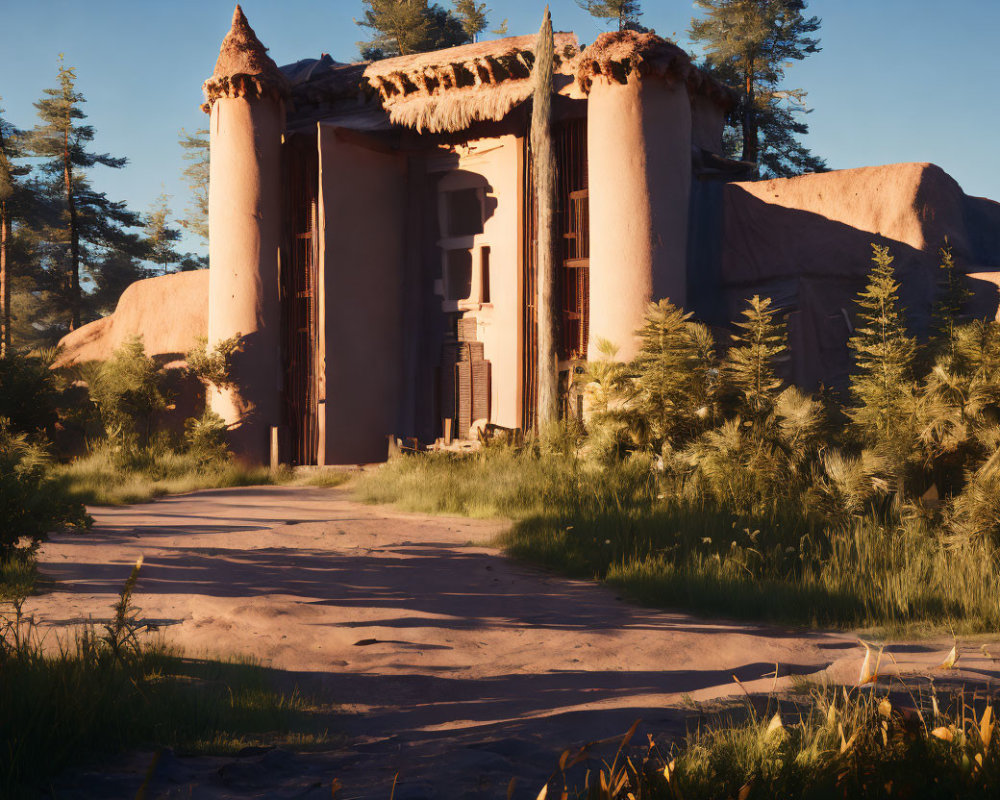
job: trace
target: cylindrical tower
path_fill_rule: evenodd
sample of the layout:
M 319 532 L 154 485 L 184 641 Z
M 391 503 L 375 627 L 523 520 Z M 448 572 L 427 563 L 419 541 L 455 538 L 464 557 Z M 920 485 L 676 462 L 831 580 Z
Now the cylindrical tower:
M 618 359 L 627 360 L 636 355 L 637 337 L 650 301 L 668 298 L 681 308 L 686 302 L 687 237 L 691 178 L 691 110 L 684 72 L 691 64 L 684 52 L 654 35 L 625 32 L 603 35 L 587 50 L 580 74 L 586 76 L 584 88 L 588 90 L 588 162 L 590 194 L 590 308 L 588 353 L 598 358 L 598 342 L 604 338 L 618 347 Z
M 280 424 L 280 307 L 278 277 L 278 254 L 281 226 L 281 141 L 287 83 L 237 6 L 212 77 L 203 86 L 206 102 L 203 108 L 210 113 L 210 183 L 209 206 L 210 259 L 208 336 L 210 349 L 222 340 L 239 335 L 243 349 L 233 359 L 233 386 L 210 389 L 210 407 L 230 425 L 230 444 L 237 458 L 261 465 L 269 460 L 270 428 Z

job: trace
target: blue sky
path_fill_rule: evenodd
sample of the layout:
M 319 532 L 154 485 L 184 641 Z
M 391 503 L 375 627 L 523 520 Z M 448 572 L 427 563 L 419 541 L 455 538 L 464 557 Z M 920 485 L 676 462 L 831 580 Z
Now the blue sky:
M 822 17 L 822 52 L 788 69 L 789 84 L 807 89 L 812 108 L 807 144 L 836 168 L 909 161 L 932 161 L 951 173 L 968 193 L 1000 199 L 1000 169 L 993 140 L 1000 127 L 1000 63 L 995 36 L 1000 27 L 1000 2 L 983 0 L 812 0 L 809 11 Z M 96 187 L 144 212 L 163 190 L 172 195 L 172 207 L 180 213 L 189 198 L 179 176 L 182 164 L 177 131 L 204 126 L 205 116 L 199 111 L 201 83 L 210 73 L 233 12 L 233 0 L 0 0 L 0 103 L 8 120 L 23 128 L 35 125 L 34 101 L 54 83 L 59 52 L 78 70 L 78 88 L 88 99 L 85 109 L 97 131 L 95 148 L 130 159 L 130 166 L 120 172 L 97 167 L 92 176 Z M 361 14 L 362 0 L 247 0 L 242 4 L 252 26 L 279 64 L 327 52 L 340 61 L 355 60 L 362 31 L 352 21 Z M 686 32 L 694 9 L 690 0 L 645 0 L 643 23 L 689 47 Z M 507 17 L 512 35 L 537 31 L 544 4 L 532 0 L 492 0 L 495 21 Z M 575 31 L 585 44 L 606 28 L 579 9 L 573 0 L 551 0 L 555 28 Z

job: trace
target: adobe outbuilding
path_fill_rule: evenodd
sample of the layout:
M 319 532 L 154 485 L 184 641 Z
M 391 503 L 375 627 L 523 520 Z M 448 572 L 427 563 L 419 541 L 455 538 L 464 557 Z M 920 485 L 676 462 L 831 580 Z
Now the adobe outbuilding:
M 214 393 L 210 405 L 233 425 L 233 448 L 250 461 L 268 461 L 274 431 L 281 431 L 281 459 L 297 465 L 381 461 L 388 433 L 430 442 L 449 434 L 463 436 L 476 419 L 525 430 L 535 425 L 537 386 L 536 214 L 529 139 L 535 36 L 514 37 L 370 63 L 340 64 L 325 55 L 277 68 L 238 7 L 213 74 L 204 86 L 211 136 L 210 263 L 207 332 L 210 344 L 240 333 L 244 342 L 234 390 Z M 937 250 L 947 234 L 962 268 L 983 276 L 981 301 L 995 314 L 995 285 L 988 276 L 1000 274 L 1000 213 L 995 203 L 966 197 L 954 181 L 931 165 L 898 165 L 763 182 L 742 182 L 748 167 L 723 156 L 722 131 L 732 94 L 693 65 L 684 51 L 653 34 L 604 34 L 583 50 L 571 33 L 556 33 L 552 108 L 558 179 L 556 317 L 565 414 L 580 411 L 569 384 L 602 339 L 615 343 L 622 359 L 631 356 L 648 302 L 667 297 L 713 324 L 726 325 L 750 294 L 769 294 L 788 316 L 793 340 L 789 377 L 809 388 L 844 380 L 852 298 L 864 282 L 872 239 L 890 244 L 900 261 L 907 303 L 918 328 L 926 318 L 935 286 Z M 201 302 L 196 285 L 172 276 L 178 288 L 175 306 Z M 87 338 L 87 325 L 66 340 Z

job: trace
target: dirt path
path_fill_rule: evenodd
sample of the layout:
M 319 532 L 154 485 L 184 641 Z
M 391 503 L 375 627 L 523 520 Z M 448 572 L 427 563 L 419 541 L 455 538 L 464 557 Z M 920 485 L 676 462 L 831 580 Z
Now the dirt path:
M 593 583 L 561 579 L 506 560 L 495 550 L 477 545 L 501 529 L 501 523 L 404 514 L 352 502 L 343 490 L 264 487 L 203 492 L 132 507 L 93 510 L 97 525 L 90 534 L 58 537 L 42 549 L 41 570 L 56 581 L 54 592 L 33 599 L 28 610 L 46 626 L 61 627 L 105 616 L 137 556 L 145 559 L 135 598 L 145 620 L 157 622 L 165 637 L 192 655 L 251 655 L 346 704 L 343 728 L 354 744 L 338 753 L 299 755 L 277 752 L 235 759 L 163 759 L 150 797 L 329 797 L 330 779 L 340 777 L 346 798 L 387 799 L 395 772 L 401 773 L 395 799 L 505 797 L 510 776 L 521 776 L 519 797 L 535 797 L 561 748 L 622 733 L 639 716 L 654 731 L 683 729 L 686 702 L 718 699 L 739 692 L 734 675 L 751 691 L 771 689 L 776 663 L 781 687 L 794 675 L 828 671 L 835 680 L 856 680 L 862 652 L 852 636 L 695 619 L 686 615 L 635 608 Z M 133 797 L 149 757 L 139 753 L 108 774 L 82 776 L 59 797 Z M 925 643 L 895 648 L 902 669 L 923 670 L 938 662 L 950 643 Z M 995 664 L 973 652 L 963 657 L 964 667 L 996 675 Z

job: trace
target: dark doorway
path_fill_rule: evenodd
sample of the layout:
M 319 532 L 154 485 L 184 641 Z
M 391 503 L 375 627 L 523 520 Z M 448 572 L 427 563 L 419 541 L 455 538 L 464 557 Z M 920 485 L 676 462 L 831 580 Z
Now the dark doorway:
M 293 465 L 312 465 L 317 463 L 318 438 L 318 386 L 316 365 L 319 348 L 318 321 L 318 159 L 315 137 L 292 135 L 284 143 L 284 173 L 286 206 L 285 221 L 285 242 L 281 264 L 281 284 L 284 374 L 284 423 L 286 435 L 283 458 Z

